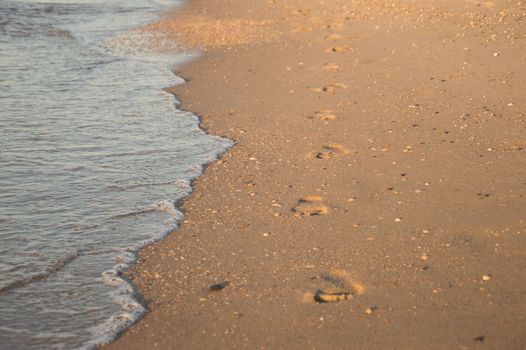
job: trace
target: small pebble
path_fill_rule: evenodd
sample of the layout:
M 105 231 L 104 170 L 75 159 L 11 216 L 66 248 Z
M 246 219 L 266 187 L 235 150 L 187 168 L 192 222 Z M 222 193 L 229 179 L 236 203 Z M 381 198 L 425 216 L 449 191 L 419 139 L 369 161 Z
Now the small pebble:
M 397 222 L 401 222 L 402 220 L 402 218 L 398 217 L 393 221 Z
M 364 313 L 368 315 L 372 314 L 372 313 L 378 308 L 374 306 L 369 308 L 368 308 L 364 310 Z
M 487 282 L 491 280 L 492 276 L 488 274 L 486 274 L 482 276 L 482 281 Z
M 484 342 L 485 336 L 479 336 L 475 338 L 474 339 L 474 340 L 480 342 Z
M 209 291 L 218 291 L 222 290 L 228 286 L 229 284 L 228 280 L 223 282 L 219 283 L 209 286 Z

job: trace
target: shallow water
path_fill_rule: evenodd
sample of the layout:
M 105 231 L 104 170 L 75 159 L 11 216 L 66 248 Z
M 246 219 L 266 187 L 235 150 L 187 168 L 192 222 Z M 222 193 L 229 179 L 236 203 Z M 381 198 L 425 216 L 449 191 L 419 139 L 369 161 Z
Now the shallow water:
M 211 161 L 232 144 L 228 140 L 207 135 L 198 128 L 198 119 L 191 113 L 176 110 L 176 99 L 161 89 L 183 81 L 171 73 L 169 64 L 182 58 L 145 52 L 113 39 L 135 26 L 154 20 L 157 13 L 176 1 L 122 0 L 46 1 L 0 0 L 0 347 L 12 349 L 31 348 L 50 349 L 91 347 L 109 339 L 144 313 L 144 308 L 134 300 L 132 288 L 117 275 L 134 260 L 134 253 L 140 246 L 159 238 L 175 228 L 180 217 L 174 203 L 190 193 L 190 180 L 201 174 L 203 164 Z

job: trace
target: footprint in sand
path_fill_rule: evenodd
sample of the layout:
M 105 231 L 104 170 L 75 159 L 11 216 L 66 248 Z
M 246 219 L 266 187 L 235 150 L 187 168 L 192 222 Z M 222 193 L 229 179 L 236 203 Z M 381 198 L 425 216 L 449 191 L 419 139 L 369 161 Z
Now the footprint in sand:
M 302 300 L 304 302 L 312 302 L 323 303 L 338 302 L 352 299 L 364 293 L 364 288 L 362 284 L 355 281 L 351 278 L 348 272 L 341 270 L 334 270 L 329 273 L 325 273 L 312 279 L 317 281 L 318 289 L 313 293 L 304 293 Z
M 323 91 L 329 93 L 333 93 L 337 90 L 342 89 L 347 89 L 347 85 L 346 85 L 342 83 L 335 83 L 337 84 L 332 84 L 327 86 L 323 88 Z
M 331 144 L 327 145 L 324 145 L 322 151 L 312 152 L 307 155 L 307 158 L 310 159 L 316 158 L 317 159 L 329 159 L 335 156 L 339 155 L 343 155 L 350 154 L 351 150 L 347 149 L 347 148 L 340 144 Z
M 345 37 L 339 34 L 330 34 L 326 36 L 325 35 L 324 39 L 330 41 L 336 41 L 344 38 Z
M 310 9 L 298 9 L 289 7 L 289 12 L 291 15 L 298 16 L 306 16 L 310 15 L 311 11 Z
M 340 67 L 339 65 L 333 62 L 328 62 L 330 63 L 327 63 L 322 66 L 322 70 L 327 71 L 338 71 Z
M 336 84 L 331 84 L 326 86 L 322 88 L 315 88 L 314 91 L 319 92 L 324 92 L 333 94 L 338 90 L 343 89 L 347 89 L 348 87 L 348 86 L 342 83 L 334 83 Z
M 329 210 L 327 206 L 323 204 L 323 198 L 320 196 L 307 196 L 300 199 L 297 204 L 292 210 L 294 216 L 299 218 L 302 217 L 323 215 L 328 214 Z
M 345 52 L 352 51 L 352 48 L 349 46 L 339 46 L 335 47 L 329 48 L 324 51 L 327 53 L 341 53 Z
M 332 110 L 322 110 L 320 111 L 316 111 L 315 114 L 314 118 L 324 121 L 331 121 L 337 119 L 336 115 L 334 114 L 333 114 Z
M 326 28 L 336 30 L 341 30 L 343 26 L 343 23 L 339 21 L 331 21 L 333 22 L 326 23 L 325 26 Z
M 478 6 L 489 9 L 495 7 L 495 3 L 494 2 L 486 1 L 478 5 Z
M 310 32 L 314 29 L 307 27 L 296 27 L 298 28 L 293 28 L 291 31 L 291 33 L 305 33 Z

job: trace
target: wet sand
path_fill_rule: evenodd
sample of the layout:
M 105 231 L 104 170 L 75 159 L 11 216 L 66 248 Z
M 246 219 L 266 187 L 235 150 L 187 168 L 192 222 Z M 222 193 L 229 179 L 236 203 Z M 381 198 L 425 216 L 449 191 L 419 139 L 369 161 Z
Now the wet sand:
M 194 0 L 148 29 L 169 34 L 189 47 L 203 47 L 205 57 L 184 66 L 180 73 L 189 83 L 172 88 L 186 109 L 200 114 L 205 130 L 235 140 L 237 145 L 208 168 L 183 206 L 186 213 L 180 229 L 159 242 L 141 251 L 139 262 L 129 273 L 151 311 L 108 349 L 214 349 L 218 348 L 283 349 L 476 349 L 522 349 L 526 347 L 526 31 L 526 4 L 516 1 L 351 1 L 277 0 L 252 2 L 241 0 Z

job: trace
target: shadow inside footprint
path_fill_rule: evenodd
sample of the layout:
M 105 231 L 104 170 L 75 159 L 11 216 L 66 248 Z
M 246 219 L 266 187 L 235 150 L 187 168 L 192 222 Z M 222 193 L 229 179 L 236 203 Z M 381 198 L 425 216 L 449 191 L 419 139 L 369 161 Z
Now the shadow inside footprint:
M 323 151 L 313 152 L 309 153 L 307 157 L 307 158 L 328 159 L 329 159 L 337 155 L 344 154 L 350 154 L 351 152 L 350 150 L 343 146 L 339 144 L 330 144 L 323 146 Z
M 300 217 L 313 216 L 324 215 L 329 212 L 329 208 L 322 203 L 323 198 L 319 196 L 307 196 L 299 200 L 297 205 L 292 209 L 295 217 Z
M 354 296 L 354 294 L 349 292 L 325 292 L 321 290 L 317 290 L 314 295 L 314 300 L 319 303 L 337 302 L 352 299 Z
M 320 288 L 316 290 L 313 296 L 314 301 L 318 303 L 324 303 L 337 302 L 349 300 L 359 295 L 363 294 L 364 290 L 363 286 L 359 283 L 354 282 L 346 271 L 340 270 L 335 270 L 327 274 L 323 274 L 315 278 L 317 280 L 323 285 L 323 289 Z

